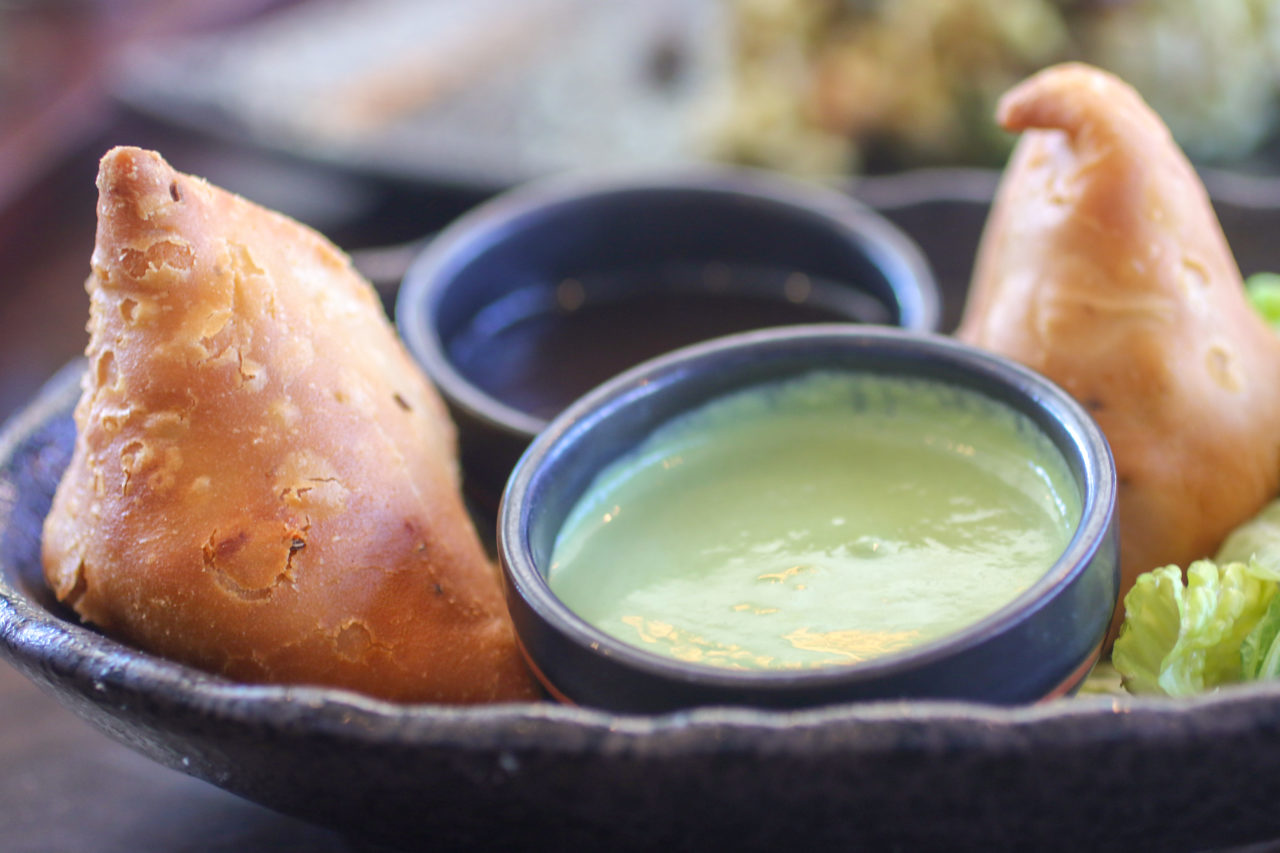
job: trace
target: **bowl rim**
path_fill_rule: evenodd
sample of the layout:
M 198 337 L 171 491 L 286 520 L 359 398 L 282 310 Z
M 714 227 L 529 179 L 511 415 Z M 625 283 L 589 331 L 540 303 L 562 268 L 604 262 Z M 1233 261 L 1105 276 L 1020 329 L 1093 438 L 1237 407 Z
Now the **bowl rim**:
M 551 422 L 510 405 L 475 385 L 455 367 L 436 331 L 433 319 L 448 283 L 477 257 L 495 247 L 539 212 L 549 211 L 589 199 L 617 195 L 682 191 L 720 197 L 764 200 L 777 207 L 816 214 L 856 236 L 873 261 L 891 281 L 913 281 L 915 286 L 895 291 L 903 301 L 904 326 L 922 331 L 936 331 L 941 318 L 941 294 L 935 275 L 920 246 L 885 216 L 838 187 L 808 182 L 759 169 L 711 164 L 687 164 L 657 169 L 630 168 L 567 173 L 534 180 L 494 196 L 461 215 L 431 239 L 407 268 L 395 302 L 395 324 L 407 348 L 447 398 L 478 422 L 531 439 Z
M 1113 456 L 1101 429 L 1083 407 L 1052 381 L 1020 364 L 941 335 L 894 328 L 841 324 L 810 324 L 739 333 L 688 346 L 642 363 L 595 388 L 553 420 L 521 456 L 504 490 L 498 516 L 498 553 L 509 595 L 518 596 L 540 621 L 588 655 L 669 682 L 779 695 L 801 688 L 825 688 L 868 683 L 928 666 L 985 644 L 1023 624 L 1089 568 L 1114 526 L 1118 485 Z M 646 650 L 592 625 L 559 599 L 537 567 L 530 538 L 533 500 L 544 480 L 553 478 L 557 456 L 577 442 L 586 441 L 597 423 L 693 374 L 730 359 L 741 370 L 753 355 L 755 363 L 803 345 L 884 353 L 899 361 L 941 359 L 954 369 L 1000 386 L 1025 400 L 1024 407 L 1004 403 L 1026 415 L 1033 406 L 1049 414 L 1061 429 L 1073 452 L 1058 448 L 1069 467 L 1079 462 L 1080 517 L 1064 550 L 1040 577 L 995 611 L 939 638 L 859 663 L 802 670 L 733 670 L 681 661 Z M 815 371 L 831 365 L 815 358 Z M 732 385 L 734 391 L 755 384 Z

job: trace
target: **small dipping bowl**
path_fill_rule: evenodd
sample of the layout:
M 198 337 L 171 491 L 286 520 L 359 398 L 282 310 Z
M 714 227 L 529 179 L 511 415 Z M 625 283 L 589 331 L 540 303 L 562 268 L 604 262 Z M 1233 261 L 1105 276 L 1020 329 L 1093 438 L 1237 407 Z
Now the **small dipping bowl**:
M 572 703 L 624 712 L 655 712 L 705 705 L 800 707 L 867 699 L 944 698 L 1003 704 L 1033 702 L 1073 692 L 1096 662 L 1119 593 L 1118 550 L 1114 519 L 1117 478 L 1108 445 L 1094 421 L 1067 394 L 1041 376 L 1009 361 L 940 336 L 883 328 L 828 324 L 748 332 L 694 345 L 647 362 L 612 379 L 570 406 L 532 443 L 512 473 L 499 513 L 498 548 L 508 601 L 521 645 L 535 672 L 553 695 Z M 815 371 L 891 382 L 923 380 L 942 392 L 944 418 L 952 397 L 983 400 L 978 406 L 1002 412 L 1051 457 L 1079 508 L 1064 512 L 1060 553 L 1042 571 L 1011 590 L 1005 604 L 937 637 L 858 662 L 793 669 L 730 669 L 661 654 L 602 630 L 564 603 L 547 580 L 557 540 L 578 503 L 600 474 L 674 419 L 737 392 L 813 375 Z M 620 560 L 607 556 L 576 568 L 605 586 Z M 1039 471 L 1046 459 L 1026 458 L 1025 467 Z
M 707 167 L 644 177 L 563 176 L 529 184 L 484 203 L 452 224 L 427 246 L 405 276 L 396 304 L 396 325 L 410 351 L 442 393 L 459 428 L 461 457 L 471 495 L 492 509 L 518 456 L 548 421 L 584 392 L 632 365 L 685 345 L 735 332 L 796 323 L 851 321 L 934 331 L 939 317 L 939 295 L 931 270 L 917 246 L 885 218 L 838 191 L 755 171 Z

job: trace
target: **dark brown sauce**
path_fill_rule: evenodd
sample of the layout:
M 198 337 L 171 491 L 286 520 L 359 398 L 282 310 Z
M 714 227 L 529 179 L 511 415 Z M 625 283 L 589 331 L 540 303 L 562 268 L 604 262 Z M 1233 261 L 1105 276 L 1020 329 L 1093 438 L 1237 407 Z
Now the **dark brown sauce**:
M 733 333 L 789 324 L 842 321 L 887 322 L 889 313 L 882 304 L 844 284 L 791 277 L 772 290 L 754 285 L 743 292 L 727 287 L 619 286 L 615 279 L 605 288 L 595 281 L 568 279 L 557 286 L 515 292 L 479 314 L 468 328 L 449 342 L 449 355 L 462 374 L 492 396 L 525 413 L 549 419 L 587 391 L 634 364 L 682 346 Z

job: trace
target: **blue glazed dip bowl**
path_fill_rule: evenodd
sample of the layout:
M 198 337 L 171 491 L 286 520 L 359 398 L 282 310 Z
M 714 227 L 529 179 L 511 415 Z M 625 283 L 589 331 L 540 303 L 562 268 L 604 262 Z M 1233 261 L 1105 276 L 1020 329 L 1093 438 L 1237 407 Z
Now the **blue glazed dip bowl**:
M 648 362 L 613 379 L 573 404 L 532 443 L 512 474 L 499 511 L 498 545 L 509 604 L 525 654 L 549 691 L 570 703 L 629 712 L 654 712 L 704 705 L 799 707 L 866 699 L 949 698 L 1005 704 L 1032 702 L 1074 691 L 1097 659 L 1118 595 L 1118 555 L 1115 522 L 1116 475 L 1109 449 L 1096 424 L 1068 395 L 1039 375 L 1007 361 L 939 336 L 847 325 L 813 325 L 745 333 L 692 346 Z M 604 632 L 566 605 L 547 581 L 556 541 L 573 509 L 600 472 L 673 419 L 725 394 L 811 373 L 817 369 L 929 380 L 979 393 L 1025 416 L 1059 453 L 1080 498 L 1080 517 L 1063 551 L 1044 573 L 994 612 L 941 637 L 857 663 L 796 670 L 743 670 L 719 668 L 663 656 Z M 607 575 L 609 559 L 589 569 Z
M 406 345 L 444 396 L 459 427 L 462 460 L 471 491 L 493 507 L 516 458 L 549 420 L 585 391 L 641 361 L 685 345 L 735 332 L 786 324 L 840 321 L 890 325 L 929 332 L 938 326 L 940 298 L 931 269 L 915 243 L 883 217 L 841 192 L 766 173 L 707 166 L 660 174 L 558 177 L 518 188 L 479 206 L 445 230 L 427 246 L 405 277 L 396 304 L 396 323 Z

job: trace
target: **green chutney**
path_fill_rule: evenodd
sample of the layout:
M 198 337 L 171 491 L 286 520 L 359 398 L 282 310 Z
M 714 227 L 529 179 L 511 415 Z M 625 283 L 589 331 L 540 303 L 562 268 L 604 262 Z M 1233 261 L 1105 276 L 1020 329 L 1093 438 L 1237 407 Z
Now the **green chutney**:
M 855 663 L 908 648 L 963 628 L 998 610 L 1042 576 L 1067 546 L 1080 517 L 1080 493 L 1061 454 L 1028 417 L 979 393 L 922 379 L 822 371 L 724 396 L 666 423 L 633 450 L 602 471 L 574 506 L 556 540 L 548 581 L 565 604 L 596 627 L 636 647 L 689 662 L 738 669 L 798 669 Z

